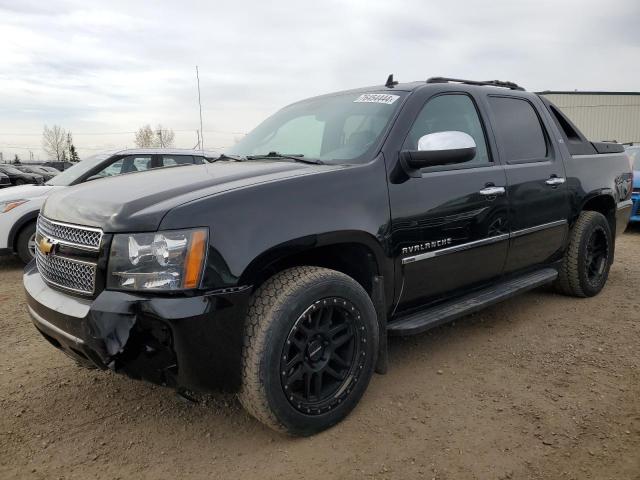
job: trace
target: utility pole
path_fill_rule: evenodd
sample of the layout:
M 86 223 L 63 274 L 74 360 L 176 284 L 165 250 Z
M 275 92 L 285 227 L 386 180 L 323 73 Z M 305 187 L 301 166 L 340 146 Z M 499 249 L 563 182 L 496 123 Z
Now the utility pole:
M 199 111 L 200 123 L 200 132 L 199 137 L 200 149 L 204 149 L 203 129 L 202 116 L 201 94 L 200 90 L 199 71 L 197 64 L 196 67 L 197 84 L 198 94 Z

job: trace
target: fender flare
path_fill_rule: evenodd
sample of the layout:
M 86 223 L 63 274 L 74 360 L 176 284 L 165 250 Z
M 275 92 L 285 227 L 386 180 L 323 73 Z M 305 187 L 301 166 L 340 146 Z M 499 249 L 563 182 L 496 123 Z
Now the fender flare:
M 318 248 L 349 244 L 363 246 L 372 254 L 375 265 L 375 274 L 383 277 L 385 281 L 385 289 L 388 299 L 393 297 L 393 262 L 385 253 L 383 245 L 378 239 L 368 232 L 356 230 L 337 231 L 305 236 L 291 240 L 281 244 L 272 246 L 255 257 L 249 262 L 239 278 L 238 285 L 251 284 L 251 280 L 257 276 L 262 270 L 293 255 L 301 254 Z

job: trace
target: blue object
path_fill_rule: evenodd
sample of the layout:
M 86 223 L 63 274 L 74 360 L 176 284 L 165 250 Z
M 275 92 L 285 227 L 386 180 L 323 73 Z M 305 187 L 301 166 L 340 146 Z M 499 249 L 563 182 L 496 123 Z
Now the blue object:
M 629 222 L 636 222 L 640 223 L 640 146 L 633 145 L 633 146 L 627 148 L 627 153 L 631 159 L 633 164 L 633 172 L 634 176 L 632 198 L 633 205 L 632 212 Z

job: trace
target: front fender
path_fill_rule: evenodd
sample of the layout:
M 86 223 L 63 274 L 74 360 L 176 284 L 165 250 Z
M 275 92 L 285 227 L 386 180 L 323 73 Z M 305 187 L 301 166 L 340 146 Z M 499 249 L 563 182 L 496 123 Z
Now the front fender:
M 169 211 L 160 224 L 161 229 L 191 228 L 197 226 L 208 226 L 210 231 L 210 242 L 203 287 L 213 289 L 236 287 L 261 265 L 274 261 L 287 253 L 343 241 L 361 243 L 370 248 L 384 272 L 392 267 L 389 244 L 390 216 L 384 161 L 380 157 L 367 164 L 325 169 L 319 167 L 314 173 L 227 191 L 184 204 Z M 384 275 L 391 280 L 393 275 Z
M 7 239 L 7 248 L 15 252 L 15 244 L 17 236 L 24 226 L 36 220 L 40 211 L 38 207 L 38 209 L 29 211 L 25 213 L 22 213 L 20 217 L 16 220 L 14 222 L 9 231 Z

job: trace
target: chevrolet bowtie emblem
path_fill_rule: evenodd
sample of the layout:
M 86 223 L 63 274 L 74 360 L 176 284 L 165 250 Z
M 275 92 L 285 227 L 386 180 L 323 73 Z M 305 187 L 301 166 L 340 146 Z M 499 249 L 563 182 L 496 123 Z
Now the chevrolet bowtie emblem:
M 54 247 L 54 243 L 52 242 L 48 239 L 44 237 L 39 241 L 38 246 L 39 249 L 42 254 L 47 255 L 51 253 Z

